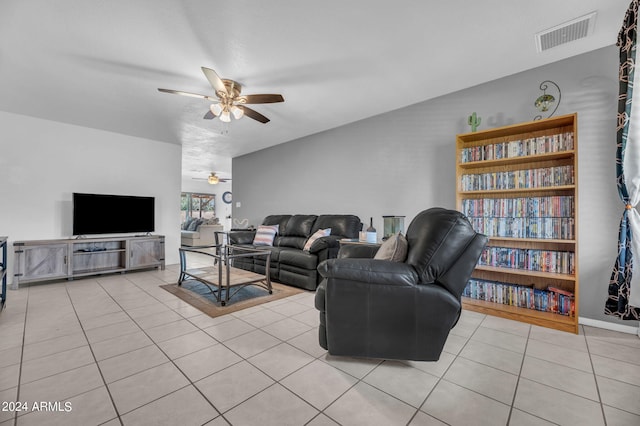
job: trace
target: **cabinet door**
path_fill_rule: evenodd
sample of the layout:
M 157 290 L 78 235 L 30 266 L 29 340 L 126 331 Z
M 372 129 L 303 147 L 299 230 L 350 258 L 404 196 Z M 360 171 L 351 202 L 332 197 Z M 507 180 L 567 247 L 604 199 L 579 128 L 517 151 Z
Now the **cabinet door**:
M 63 278 L 67 277 L 69 272 L 68 263 L 68 244 L 51 244 L 53 245 L 31 246 L 24 246 L 16 251 L 16 257 L 17 269 L 15 279 L 17 282 L 39 280 Z
M 131 240 L 129 243 L 129 268 L 136 268 L 152 266 L 162 266 L 164 262 L 164 245 L 162 239 L 146 239 L 142 240 Z

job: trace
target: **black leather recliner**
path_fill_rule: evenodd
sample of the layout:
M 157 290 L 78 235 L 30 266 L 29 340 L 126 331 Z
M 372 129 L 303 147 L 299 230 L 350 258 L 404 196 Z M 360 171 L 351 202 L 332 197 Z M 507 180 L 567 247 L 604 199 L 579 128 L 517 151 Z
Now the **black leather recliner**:
M 333 355 L 393 359 L 432 361 L 438 360 L 449 333 L 458 320 L 461 310 L 461 295 L 482 251 L 488 240 L 486 236 L 475 232 L 465 216 L 456 211 L 433 207 L 418 214 L 407 228 L 408 252 L 406 263 L 372 259 L 376 251 L 363 246 L 347 245 L 341 248 L 338 258 L 324 261 L 318 267 L 319 273 L 325 278 L 318 287 L 314 305 L 320 312 L 319 343 Z

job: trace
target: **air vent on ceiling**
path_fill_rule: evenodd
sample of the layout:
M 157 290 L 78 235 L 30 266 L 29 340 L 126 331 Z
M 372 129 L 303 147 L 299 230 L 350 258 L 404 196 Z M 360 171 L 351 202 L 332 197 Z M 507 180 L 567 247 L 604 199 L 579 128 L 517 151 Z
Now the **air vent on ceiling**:
M 592 33 L 595 25 L 596 11 L 588 14 L 540 32 L 535 35 L 536 46 L 539 53 L 558 46 L 564 44 L 586 37 Z

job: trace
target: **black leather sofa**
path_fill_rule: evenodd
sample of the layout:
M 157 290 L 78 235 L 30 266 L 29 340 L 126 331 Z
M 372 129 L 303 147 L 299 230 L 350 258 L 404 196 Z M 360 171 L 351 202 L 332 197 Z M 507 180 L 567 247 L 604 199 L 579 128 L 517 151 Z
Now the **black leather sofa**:
M 316 292 L 315 305 L 320 312 L 319 343 L 332 355 L 429 361 L 438 360 L 451 328 L 455 326 L 461 312 L 461 295 L 482 251 L 488 240 L 486 236 L 476 233 L 465 216 L 458 212 L 441 208 L 432 208 L 417 215 L 407 229 L 408 252 L 405 263 L 374 259 L 377 248 L 353 245 L 343 246 L 337 258 L 322 262 L 317 269 L 324 278 Z
M 343 238 L 357 238 L 362 226 L 360 219 L 354 215 L 297 215 L 270 215 L 264 219 L 262 225 L 278 225 L 279 229 L 272 246 L 259 246 L 260 249 L 269 249 L 271 253 L 270 273 L 271 279 L 286 284 L 310 290 L 315 290 L 319 284 L 320 278 L 316 268 L 322 261 L 336 257 L 340 247 L 339 240 Z M 234 266 L 243 269 L 263 274 L 266 270 L 265 260 L 258 258 L 246 258 L 234 260 Z M 252 243 L 255 235 L 255 231 L 233 231 L 229 233 L 229 243 L 235 245 L 253 247 Z M 331 228 L 331 235 L 316 240 L 308 251 L 303 251 L 307 239 L 318 230 Z

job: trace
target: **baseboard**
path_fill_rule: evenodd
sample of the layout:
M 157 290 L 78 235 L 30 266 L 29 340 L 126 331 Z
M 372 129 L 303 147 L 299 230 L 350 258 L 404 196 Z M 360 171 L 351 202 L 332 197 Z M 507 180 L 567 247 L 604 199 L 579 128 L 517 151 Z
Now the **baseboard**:
M 584 325 L 615 331 L 624 333 L 640 335 L 640 328 L 638 327 L 624 325 L 598 320 L 580 317 L 578 319 L 579 324 Z

